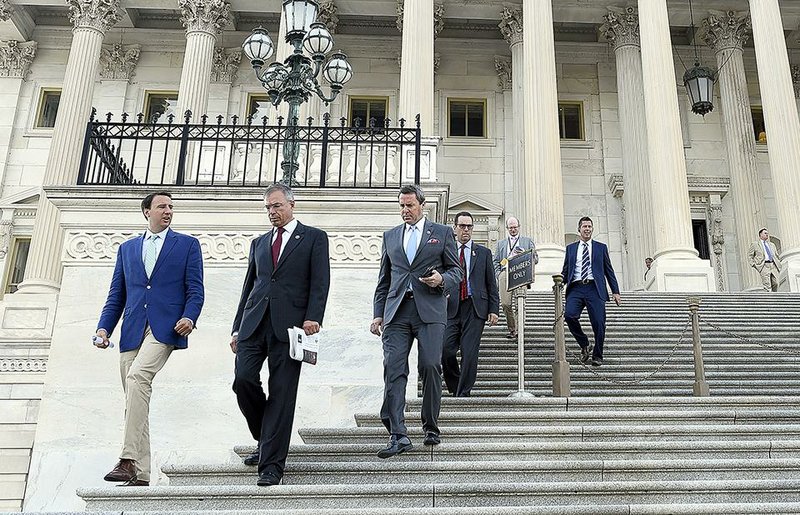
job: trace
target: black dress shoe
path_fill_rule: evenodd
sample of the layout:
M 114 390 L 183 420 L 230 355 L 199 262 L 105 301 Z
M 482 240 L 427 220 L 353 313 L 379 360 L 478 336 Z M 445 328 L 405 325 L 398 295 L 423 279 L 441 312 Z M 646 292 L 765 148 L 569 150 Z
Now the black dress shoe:
M 251 453 L 245 457 L 243 459 L 243 463 L 248 466 L 254 466 L 258 465 L 260 455 L 258 450 L 254 451 L 256 452 Z
M 111 482 L 125 482 L 137 479 L 136 478 L 136 472 L 135 461 L 131 459 L 120 459 L 116 465 L 109 473 L 105 475 L 104 480 Z
M 590 353 L 591 351 L 590 347 L 588 345 L 585 347 L 581 347 L 581 362 L 584 363 L 588 363 L 590 359 L 591 355 Z
M 278 475 L 271 472 L 265 472 L 260 474 L 257 483 L 258 486 L 274 486 L 280 484 L 282 477 Z
M 430 446 L 437 445 L 441 443 L 441 439 L 439 434 L 434 432 L 430 431 L 426 433 L 424 441 L 424 446 Z
M 413 448 L 413 446 L 409 438 L 404 435 L 399 436 L 395 435 L 392 435 L 389 442 L 388 446 L 377 453 L 377 457 L 384 459 L 398 455 Z
M 601 366 L 603 363 L 603 359 L 600 357 L 593 357 L 591 360 L 591 362 L 592 366 L 597 367 Z

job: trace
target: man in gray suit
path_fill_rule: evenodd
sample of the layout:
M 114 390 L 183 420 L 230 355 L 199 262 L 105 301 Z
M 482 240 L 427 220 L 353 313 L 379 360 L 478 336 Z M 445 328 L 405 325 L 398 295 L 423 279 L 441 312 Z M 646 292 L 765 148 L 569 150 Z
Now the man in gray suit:
M 498 242 L 497 249 L 494 255 L 494 268 L 498 283 L 501 307 L 506 315 L 506 319 L 509 330 L 508 338 L 517 339 L 517 326 L 513 308 L 513 300 L 511 292 L 507 292 L 507 269 L 506 264 L 509 258 L 533 248 L 533 257 L 534 265 L 538 264 L 539 258 L 532 239 L 520 235 L 520 224 L 517 218 L 509 217 L 506 222 L 508 237 Z
M 374 317 L 369 331 L 383 339 L 385 393 L 381 414 L 382 422 L 391 435 L 388 446 L 377 453 L 380 458 L 387 458 L 412 449 L 413 445 L 407 435 L 404 416 L 406 388 L 409 370 L 408 358 L 414 338 L 418 341 L 418 371 L 423 383 L 423 394 L 421 415 L 426 445 L 440 444 L 438 422 L 442 389 L 442 374 L 441 361 L 444 333 L 447 320 L 447 301 L 444 292 L 458 289 L 462 274 L 457 255 L 452 229 L 444 225 L 432 223 L 422 216 L 426 197 L 418 186 L 402 186 L 398 197 L 401 215 L 405 223 L 384 232 L 379 278 L 374 297 Z
M 763 289 L 768 292 L 776 292 L 778 288 L 778 281 L 781 265 L 776 246 L 769 239 L 769 233 L 766 227 L 759 230 L 759 239 L 751 244 L 747 254 L 750 264 L 760 275 Z

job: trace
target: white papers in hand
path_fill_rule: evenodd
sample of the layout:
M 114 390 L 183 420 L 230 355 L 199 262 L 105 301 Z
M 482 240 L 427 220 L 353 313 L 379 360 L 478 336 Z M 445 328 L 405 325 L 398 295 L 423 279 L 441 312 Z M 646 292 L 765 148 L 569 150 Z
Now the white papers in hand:
M 289 347 L 290 357 L 296 360 L 305 362 L 314 365 L 317 363 L 317 356 L 319 349 L 319 333 L 308 336 L 302 328 L 293 327 L 287 329 L 289 337 Z

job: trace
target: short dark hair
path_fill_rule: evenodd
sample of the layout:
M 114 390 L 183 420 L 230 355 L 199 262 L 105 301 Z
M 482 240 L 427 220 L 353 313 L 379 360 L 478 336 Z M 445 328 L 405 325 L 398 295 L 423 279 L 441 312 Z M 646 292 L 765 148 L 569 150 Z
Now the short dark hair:
M 583 218 L 582 216 L 578 222 L 578 228 L 579 230 L 583 222 L 587 221 L 591 223 L 593 227 L 593 222 L 591 218 L 587 216 L 584 216 Z
M 171 193 L 167 191 L 160 191 L 158 192 L 150 193 L 142 200 L 141 205 L 141 210 L 144 215 L 144 209 L 151 209 L 153 199 L 157 196 L 165 196 L 172 199 Z
M 457 213 L 454 218 L 454 226 L 456 226 L 460 217 L 465 216 L 469 217 L 471 221 L 474 221 L 474 219 L 470 212 L 464 211 L 460 211 L 462 212 Z
M 425 204 L 425 196 L 423 190 L 419 186 L 415 185 L 405 185 L 400 188 L 398 196 L 405 194 L 414 194 L 417 200 L 421 204 Z
M 759 236 L 766 231 L 768 231 L 768 229 L 766 228 L 761 228 L 758 233 Z

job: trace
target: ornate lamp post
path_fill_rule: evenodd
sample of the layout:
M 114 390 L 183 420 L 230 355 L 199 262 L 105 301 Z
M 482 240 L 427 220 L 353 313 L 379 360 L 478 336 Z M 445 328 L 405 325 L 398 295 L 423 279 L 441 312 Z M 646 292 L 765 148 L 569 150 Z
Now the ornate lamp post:
M 286 40 L 294 49 L 293 53 L 282 62 L 273 62 L 264 69 L 265 62 L 273 55 L 274 45 L 267 31 L 261 27 L 255 28 L 243 44 L 243 51 L 250 60 L 256 76 L 268 92 L 272 104 L 276 106 L 285 100 L 289 105 L 286 141 L 284 145 L 281 167 L 283 171 L 283 182 L 289 185 L 295 184 L 295 175 L 298 168 L 299 145 L 296 138 L 299 107 L 314 93 L 327 104 L 335 99 L 344 86 L 352 77 L 352 69 L 345 54 L 335 51 L 325 65 L 326 55 L 334 48 L 333 38 L 323 23 L 315 22 L 319 3 L 315 0 L 283 0 L 283 11 L 287 26 Z M 330 85 L 331 95 L 327 97 L 317 79 L 321 71 Z

